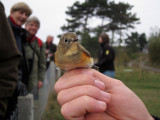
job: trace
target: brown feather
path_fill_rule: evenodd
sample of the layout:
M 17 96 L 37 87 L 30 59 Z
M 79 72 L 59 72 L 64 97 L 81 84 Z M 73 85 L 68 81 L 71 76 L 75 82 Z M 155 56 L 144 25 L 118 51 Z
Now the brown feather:
M 82 52 L 86 54 L 86 56 L 91 57 L 90 53 L 85 49 L 82 45 L 78 44 L 78 49 L 82 51 Z

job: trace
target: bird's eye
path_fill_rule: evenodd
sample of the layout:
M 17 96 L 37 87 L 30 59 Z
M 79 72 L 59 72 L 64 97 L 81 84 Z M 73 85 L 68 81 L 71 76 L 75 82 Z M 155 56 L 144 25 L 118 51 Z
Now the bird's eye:
M 65 37 L 64 42 L 68 42 L 68 39 L 66 38 Z

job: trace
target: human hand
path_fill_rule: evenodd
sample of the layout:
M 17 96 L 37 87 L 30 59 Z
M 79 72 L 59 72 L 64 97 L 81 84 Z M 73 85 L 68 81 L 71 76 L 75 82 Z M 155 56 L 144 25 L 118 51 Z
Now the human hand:
M 39 81 L 38 82 L 38 89 L 39 89 L 43 86 L 43 82 Z
M 49 52 L 49 49 L 46 49 L 46 54 L 50 53 Z
M 55 85 L 55 89 L 58 94 L 57 98 L 59 103 L 61 106 L 61 112 L 65 119 L 70 120 L 124 120 L 153 120 L 153 119 L 146 108 L 144 104 L 138 97 L 138 96 L 127 87 L 120 81 L 106 76 L 92 69 L 78 69 L 76 70 L 68 71 L 59 79 Z
M 50 57 L 51 57 L 55 54 L 52 53 L 50 53 Z
M 24 96 L 28 94 L 27 88 L 25 84 L 23 82 L 19 81 L 18 80 L 17 89 L 17 94 L 20 96 Z

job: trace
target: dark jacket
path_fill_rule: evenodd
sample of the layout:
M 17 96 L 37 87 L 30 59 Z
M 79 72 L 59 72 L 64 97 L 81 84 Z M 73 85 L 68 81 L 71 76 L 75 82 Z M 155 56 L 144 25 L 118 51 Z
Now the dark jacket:
M 160 120 L 160 117 L 159 117 L 153 115 L 151 116 L 155 119 L 153 120 Z
M 115 53 L 113 48 L 106 43 L 101 43 L 103 44 L 99 44 L 101 45 L 101 49 L 98 55 L 98 61 L 95 65 L 99 67 L 99 71 L 102 72 L 109 70 L 113 70 L 114 72 L 115 68 L 114 65 Z
M 4 11 L 1 1 L 0 3 L 0 120 L 3 120 L 7 109 L 7 106 L 8 102 L 12 95 L 14 91 L 17 84 L 18 74 L 18 65 L 20 61 L 21 56 L 20 53 L 17 48 L 16 41 L 14 38 L 12 31 L 5 14 Z
M 10 117 L 16 109 L 17 106 L 18 96 L 24 96 L 28 94 L 27 89 L 28 82 L 28 78 L 29 74 L 28 69 L 27 61 L 25 57 L 24 46 L 25 41 L 26 43 L 26 37 L 27 31 L 22 28 L 14 24 L 14 22 L 11 18 L 10 16 L 8 19 L 8 20 L 10 24 L 15 37 L 17 46 L 22 56 L 21 59 L 20 63 L 18 67 L 18 82 L 15 90 L 11 98 L 8 103 L 8 107 L 6 115 L 6 119 L 10 119 Z
M 49 50 L 49 53 L 53 53 L 53 56 L 49 59 L 53 61 L 54 59 L 54 55 L 56 51 L 57 47 L 56 45 L 52 43 L 49 45 L 48 45 L 46 41 L 46 50 Z M 46 54 L 46 58 L 48 58 L 48 54 Z
M 10 24 L 14 34 L 14 36 L 16 40 L 17 46 L 19 50 L 22 55 L 21 60 L 21 62 L 19 66 L 19 81 L 22 81 L 27 87 L 28 81 L 28 76 L 29 74 L 27 62 L 24 49 L 24 45 L 26 42 L 28 32 L 24 29 L 20 27 L 15 25 L 11 17 L 8 17 L 8 20 Z

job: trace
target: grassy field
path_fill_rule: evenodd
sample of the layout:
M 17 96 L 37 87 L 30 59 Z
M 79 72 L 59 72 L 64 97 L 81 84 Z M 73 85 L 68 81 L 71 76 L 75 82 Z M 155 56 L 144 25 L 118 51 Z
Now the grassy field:
M 156 73 L 148 71 L 140 70 L 136 68 L 133 68 L 131 72 L 123 72 L 127 69 L 126 68 L 120 67 L 118 68 L 117 69 L 117 74 L 116 78 L 121 80 L 131 89 L 140 97 L 147 107 L 150 113 L 155 115 L 160 116 L 160 73 Z
M 116 78 L 122 81 L 131 89 L 140 97 L 147 107 L 150 113 L 157 116 L 160 116 L 160 73 L 156 73 L 139 69 L 137 68 L 133 68 L 123 67 L 121 66 L 116 68 Z M 60 108 L 57 102 L 55 93 L 51 93 L 49 97 L 48 105 L 46 108 L 46 110 L 43 115 L 43 119 L 41 120 L 64 120 L 64 119 L 60 113 Z

